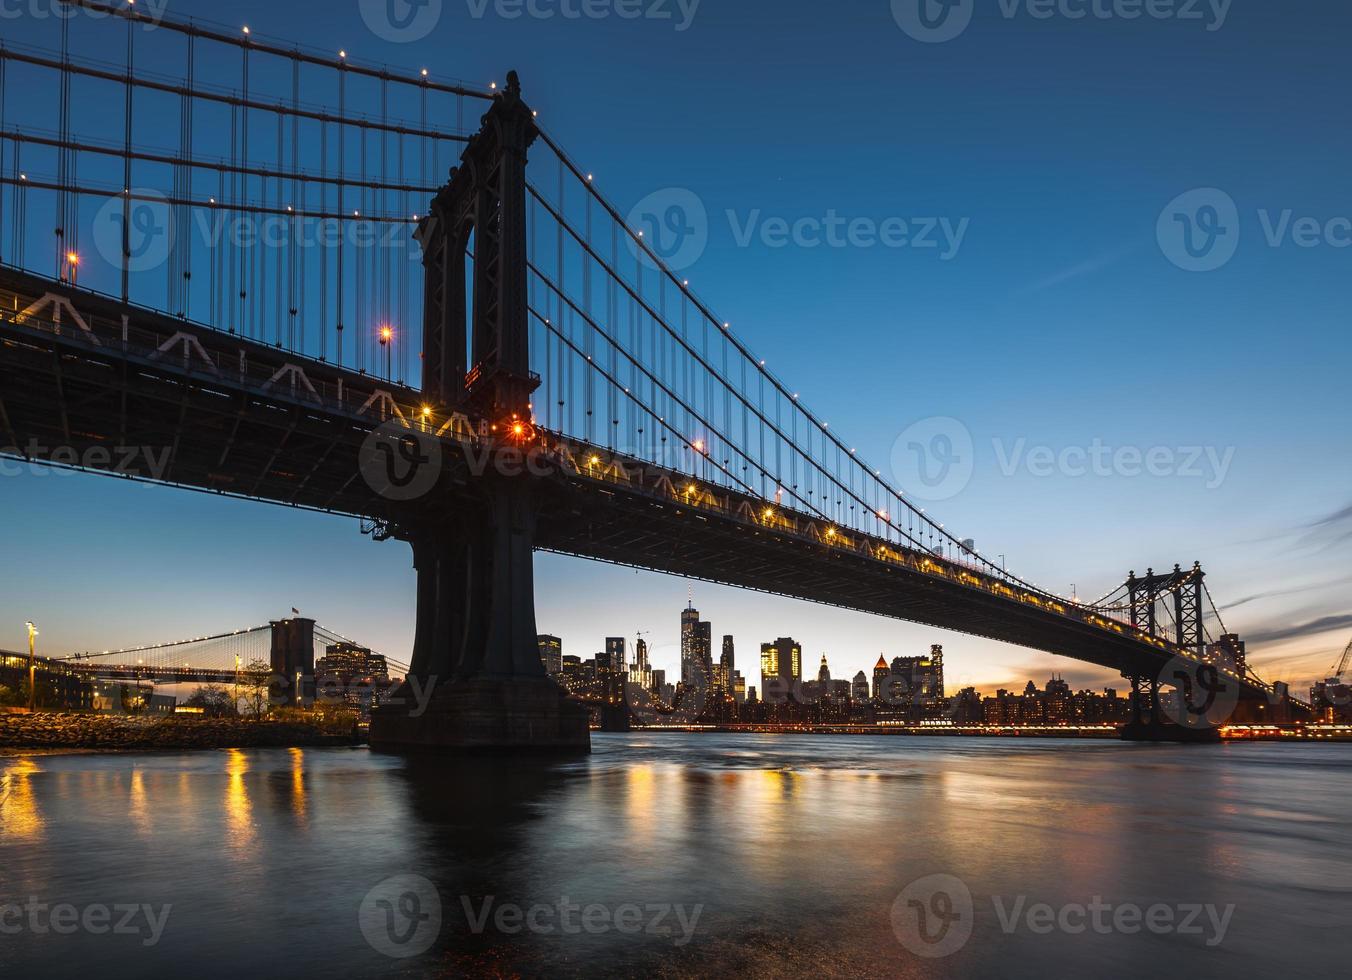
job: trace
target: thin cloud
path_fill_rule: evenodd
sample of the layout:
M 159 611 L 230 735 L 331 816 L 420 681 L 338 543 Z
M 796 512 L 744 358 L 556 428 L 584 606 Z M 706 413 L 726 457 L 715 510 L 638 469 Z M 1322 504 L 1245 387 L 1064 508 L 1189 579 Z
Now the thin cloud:
M 1344 522 L 1352 521 L 1352 503 L 1309 525 L 1312 528 L 1323 527 L 1340 524 Z
M 1318 551 L 1326 551 L 1352 539 L 1352 503 L 1303 527 L 1305 533 L 1301 540 L 1302 544 L 1319 544 Z
M 1256 644 L 1302 638 L 1337 630 L 1352 628 L 1352 613 L 1327 616 L 1308 622 L 1247 632 L 1245 636 L 1246 641 Z
M 1273 590 L 1246 596 L 1221 607 L 1222 613 L 1258 601 L 1272 598 L 1294 596 L 1340 586 L 1352 583 L 1352 577 L 1332 581 L 1312 582 L 1294 589 Z
M 1046 290 L 1080 278 L 1094 274 L 1112 266 L 1136 250 L 1138 246 L 1132 245 L 1083 261 L 1040 280 L 1037 280 L 1014 291 L 1013 295 L 1025 295 Z

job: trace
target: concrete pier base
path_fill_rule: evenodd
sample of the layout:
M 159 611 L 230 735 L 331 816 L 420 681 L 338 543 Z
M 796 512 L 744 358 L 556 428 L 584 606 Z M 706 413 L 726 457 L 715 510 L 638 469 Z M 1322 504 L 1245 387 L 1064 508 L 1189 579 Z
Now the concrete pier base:
M 590 749 L 589 712 L 548 678 L 499 680 L 474 677 L 440 686 L 420 714 L 409 697 L 406 704 L 382 706 L 373 711 L 370 734 L 372 749 L 395 752 L 459 754 L 545 754 L 588 753 Z

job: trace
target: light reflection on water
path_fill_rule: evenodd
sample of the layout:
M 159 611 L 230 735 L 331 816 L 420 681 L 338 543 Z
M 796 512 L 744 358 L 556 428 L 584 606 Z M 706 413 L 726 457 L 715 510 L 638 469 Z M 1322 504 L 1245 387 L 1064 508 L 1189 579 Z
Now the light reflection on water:
M 348 748 L 0 758 L 0 902 L 173 904 L 167 927 L 153 949 L 133 935 L 0 935 L 0 971 L 36 975 L 96 968 L 102 978 L 190 967 L 198 976 L 306 975 L 320 962 L 326 975 L 704 975 L 735 972 L 750 976 L 1112 976 L 1168 974 L 1210 977 L 1313 972 L 1347 960 L 1346 924 L 1352 911 L 1352 833 L 1347 820 L 1352 752 L 1341 746 L 1247 745 L 1168 747 L 1086 742 L 635 734 L 596 737 L 590 758 L 561 762 L 408 760 Z M 1003 933 L 992 907 L 996 896 L 1007 902 L 1187 902 L 1237 906 L 1225 941 L 1214 950 L 1187 936 Z M 654 934 L 472 934 L 466 917 L 489 897 L 522 906 L 678 904 L 703 910 L 688 946 Z M 947 960 L 919 960 L 898 943 L 889 918 L 894 898 L 913 879 L 939 872 L 961 877 L 976 899 L 976 931 L 966 947 Z M 440 893 L 442 929 L 428 953 L 407 961 L 390 960 L 366 944 L 356 914 L 367 891 L 387 877 L 408 872 L 431 879 Z

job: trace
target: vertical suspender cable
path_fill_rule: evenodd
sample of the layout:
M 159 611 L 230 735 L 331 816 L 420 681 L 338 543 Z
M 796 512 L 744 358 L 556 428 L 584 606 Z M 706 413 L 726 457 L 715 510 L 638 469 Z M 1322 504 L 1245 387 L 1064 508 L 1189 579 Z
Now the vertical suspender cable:
M 63 271 L 66 259 L 65 233 L 67 226 L 71 180 L 69 168 L 70 156 L 69 144 L 70 136 L 70 104 L 71 72 L 69 68 L 69 29 L 71 17 L 62 18 L 60 52 L 62 68 L 60 73 L 58 119 L 58 132 L 62 145 L 58 150 L 58 182 L 57 224 L 54 230 L 55 240 L 55 274 L 57 279 L 64 279 Z
M 329 266 L 328 249 L 322 246 L 319 251 L 320 269 L 320 361 L 327 360 L 327 336 L 329 328 L 328 311 L 328 280 Z M 320 123 L 320 159 L 321 179 L 320 188 L 320 213 L 327 213 L 328 201 L 328 129 L 327 120 Z M 317 241 L 327 243 L 327 237 L 322 235 L 317 237 Z M 328 220 L 320 218 L 321 224 Z
M 345 243 L 347 235 L 345 186 L 346 120 L 345 108 L 346 102 L 346 86 L 345 63 L 339 62 L 339 119 L 337 128 L 338 144 L 338 223 L 339 243 L 336 274 L 336 363 L 341 366 L 343 360 Z
M 240 251 L 240 330 L 243 335 L 253 337 L 252 312 L 249 297 L 253 277 L 252 252 L 247 242 L 252 241 L 252 235 L 242 235 L 238 247 Z M 241 109 L 240 163 L 247 167 L 248 161 L 248 134 L 249 61 L 250 45 L 247 35 L 242 48 L 242 88 L 244 100 Z M 237 196 L 238 214 L 244 220 L 244 205 L 248 190 L 248 176 L 241 172 L 238 178 L 240 192 Z
M 287 246 L 288 252 L 288 348 L 293 351 L 303 350 L 303 320 L 300 324 L 302 338 L 299 348 L 297 344 L 297 316 L 302 304 L 297 287 L 298 264 L 297 221 L 304 220 L 293 215 L 289 225 Z M 298 204 L 301 212 L 305 210 L 303 201 L 298 201 L 301 192 L 299 150 L 299 114 L 293 113 L 291 121 L 291 189 L 289 207 L 296 208 Z M 292 87 L 291 100 L 293 109 L 299 109 L 300 79 L 300 57 L 292 57 Z
M 184 132 L 184 200 L 193 200 L 193 170 L 188 162 L 193 158 L 193 141 L 195 98 L 194 92 L 195 72 L 195 35 L 189 34 L 187 42 L 187 69 Z M 187 205 L 178 205 L 175 210 L 179 215 L 179 230 L 176 248 L 182 250 L 182 266 L 183 316 L 191 320 L 192 246 L 192 208 Z
M 5 139 L 4 132 L 5 110 L 7 98 L 7 87 L 6 80 L 8 59 L 3 57 L 4 49 L 3 40 L 0 40 L 0 168 L 3 168 Z M 4 189 L 0 186 L 0 229 L 4 228 Z M 3 264 L 3 256 L 4 248 L 2 235 L 0 237 L 0 264 Z
M 282 347 L 284 297 L 282 284 L 285 259 L 284 249 L 278 245 L 278 238 L 274 236 L 265 236 L 265 242 L 271 245 L 276 253 L 274 262 L 275 278 L 272 289 L 274 296 L 274 340 L 276 348 Z M 277 174 L 275 179 L 276 205 L 278 213 L 275 217 L 279 222 L 284 199 L 283 174 L 285 169 L 284 146 L 284 114 L 278 112 L 277 117 L 276 146 Z M 265 215 L 261 219 L 265 225 L 275 218 Z M 287 317 L 285 321 L 289 326 L 291 318 Z

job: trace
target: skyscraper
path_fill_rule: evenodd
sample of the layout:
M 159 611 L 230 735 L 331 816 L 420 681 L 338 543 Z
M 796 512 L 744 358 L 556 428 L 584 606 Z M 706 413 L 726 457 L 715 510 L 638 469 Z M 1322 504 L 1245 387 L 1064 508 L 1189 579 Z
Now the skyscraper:
M 893 658 L 890 669 L 892 674 L 905 684 L 897 687 L 893 694 L 904 694 L 912 703 L 919 704 L 933 703 L 945 697 L 942 645 L 932 645 L 930 656 Z
M 624 637 L 607 637 L 604 659 L 604 663 L 598 663 L 598 667 L 609 670 L 614 673 L 627 674 L 626 642 Z
M 699 621 L 696 625 L 696 658 L 699 670 L 706 687 L 712 685 L 714 678 L 714 670 L 712 654 L 712 627 L 709 621 Z
M 638 686 L 644 690 L 651 690 L 653 686 L 653 675 L 648 656 L 647 644 L 640 636 L 636 641 L 636 649 L 635 660 L 629 671 L 629 682 Z
M 687 686 L 691 686 L 696 668 L 696 638 L 699 621 L 699 613 L 693 606 L 693 602 L 689 601 L 687 607 L 681 612 L 681 683 Z
M 736 673 L 735 666 L 734 637 L 730 635 L 724 635 L 722 639 L 722 651 L 717 673 L 717 683 L 725 692 L 731 694 L 733 690 Z
M 777 688 L 782 696 L 787 696 L 796 682 L 801 681 L 801 646 L 793 638 L 782 637 L 771 643 L 764 643 L 761 647 L 761 678 L 762 696 L 768 698 Z M 774 681 L 774 686 L 769 682 Z
M 884 687 L 891 672 L 892 671 L 881 653 L 873 670 L 873 698 L 880 699 L 885 693 Z
M 537 641 L 542 663 L 547 673 L 552 677 L 562 673 L 562 664 L 561 641 L 559 637 L 548 635 L 538 635 Z
M 713 685 L 714 677 L 712 654 L 712 630 L 711 623 L 699 620 L 699 613 L 690 601 L 681 616 L 681 681 L 687 688 L 706 689 Z

